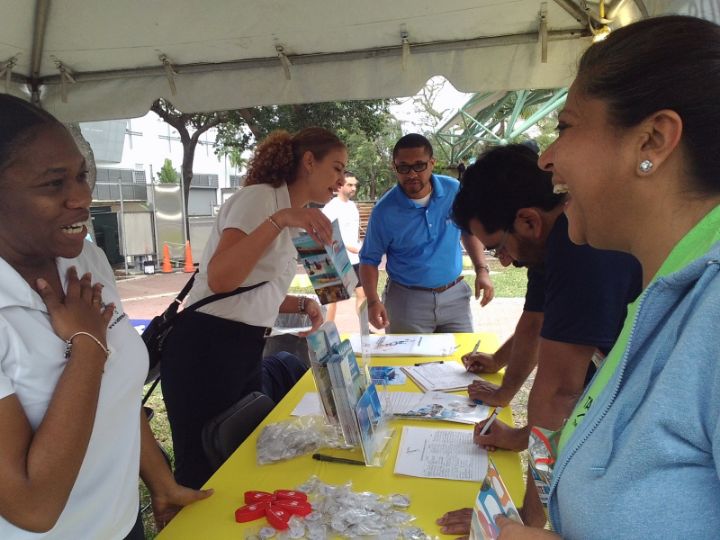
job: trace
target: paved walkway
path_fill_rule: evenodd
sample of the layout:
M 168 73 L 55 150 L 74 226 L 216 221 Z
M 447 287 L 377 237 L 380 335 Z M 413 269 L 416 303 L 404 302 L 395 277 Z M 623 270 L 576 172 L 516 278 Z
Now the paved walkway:
M 167 274 L 142 275 L 118 281 L 118 287 L 125 311 L 131 319 L 150 319 L 164 310 L 191 276 L 189 273 L 176 272 Z M 487 306 L 482 309 L 477 301 L 472 303 L 474 328 L 478 331 L 497 333 L 500 343 L 504 342 L 512 333 L 521 313 L 524 299 L 520 298 L 496 298 Z M 355 310 L 355 299 L 339 302 L 336 318 L 336 323 L 340 332 L 359 332 L 359 325 Z

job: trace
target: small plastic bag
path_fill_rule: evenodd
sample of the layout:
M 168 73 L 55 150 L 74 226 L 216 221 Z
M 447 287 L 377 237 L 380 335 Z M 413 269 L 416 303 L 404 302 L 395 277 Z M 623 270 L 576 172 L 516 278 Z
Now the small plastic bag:
M 285 460 L 316 451 L 321 448 L 344 446 L 344 440 L 337 426 L 329 425 L 323 416 L 302 416 L 291 418 L 285 421 L 265 426 L 258 438 L 256 448 L 258 464 L 266 464 Z

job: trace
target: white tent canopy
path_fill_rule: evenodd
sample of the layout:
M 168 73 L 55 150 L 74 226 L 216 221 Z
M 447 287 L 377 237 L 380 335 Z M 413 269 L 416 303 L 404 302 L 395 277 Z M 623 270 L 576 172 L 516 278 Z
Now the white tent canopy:
M 578 56 L 590 41 L 589 23 L 601 27 L 598 2 L 575 0 L 239 0 L 208 0 L 202 3 L 185 0 L 0 0 L 0 90 L 36 101 L 63 121 L 82 121 L 135 117 L 145 114 L 153 100 L 163 96 L 184 112 L 212 111 L 264 105 L 405 96 L 416 93 L 431 76 L 442 75 L 464 92 L 565 86 L 571 79 Z M 717 0 L 606 0 L 605 15 L 617 26 L 644 16 L 681 12 L 719 19 Z

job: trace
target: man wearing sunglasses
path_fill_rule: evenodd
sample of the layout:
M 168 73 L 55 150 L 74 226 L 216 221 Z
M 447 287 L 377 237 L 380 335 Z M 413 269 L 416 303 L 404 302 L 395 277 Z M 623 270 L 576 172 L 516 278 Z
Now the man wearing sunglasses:
M 537 363 L 537 373 L 528 401 L 528 426 L 514 428 L 495 421 L 485 435 L 475 437 L 475 442 L 487 449 L 499 448 L 520 451 L 527 448 L 531 425 L 557 431 L 570 415 L 594 367 L 614 345 L 624 321 L 627 304 L 635 299 L 641 288 L 641 269 L 635 257 L 619 252 L 598 250 L 586 245 L 574 245 L 567 234 L 568 222 L 563 212 L 566 195 L 553 193 L 552 174 L 538 168 L 536 152 L 523 145 L 509 145 L 488 150 L 464 172 L 462 187 L 455 199 L 452 217 L 460 227 L 470 231 L 495 252 L 504 265 L 520 260 L 537 274 L 534 279 L 535 290 L 541 279 L 542 313 L 524 313 L 506 350 L 507 366 L 502 385 L 497 389 L 485 382 L 474 383 L 469 388 L 470 397 L 483 400 L 499 392 L 508 402 Z M 544 526 L 545 515 L 528 470 L 528 486 L 521 514 L 525 523 L 534 526 Z M 462 534 L 470 520 L 460 523 L 467 512 L 455 511 L 445 515 L 442 522 L 445 534 Z M 469 370 L 480 373 L 494 370 L 478 354 L 469 354 L 462 358 Z M 531 330 L 519 325 L 535 320 Z
M 473 332 L 473 327 L 469 301 L 471 296 L 482 297 L 481 306 L 493 299 L 494 291 L 484 257 L 484 246 L 470 234 L 462 234 L 451 218 L 452 204 L 460 185 L 455 178 L 433 174 L 434 159 L 432 145 L 420 134 L 409 134 L 401 138 L 394 147 L 393 158 L 397 184 L 377 202 L 369 219 L 366 237 L 360 255 L 360 275 L 368 300 L 368 312 L 370 323 L 377 328 L 383 328 L 392 333 Z M 460 237 L 476 272 L 474 292 L 463 279 Z M 386 255 L 387 282 L 382 300 L 377 291 L 380 261 Z

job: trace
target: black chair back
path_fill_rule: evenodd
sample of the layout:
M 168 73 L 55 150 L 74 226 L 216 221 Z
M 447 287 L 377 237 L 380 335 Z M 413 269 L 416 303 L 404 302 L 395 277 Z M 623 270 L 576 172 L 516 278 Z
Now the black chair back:
M 201 433 L 203 449 L 209 462 L 216 471 L 263 420 L 276 404 L 267 396 L 260 392 L 252 392 L 205 424 Z

